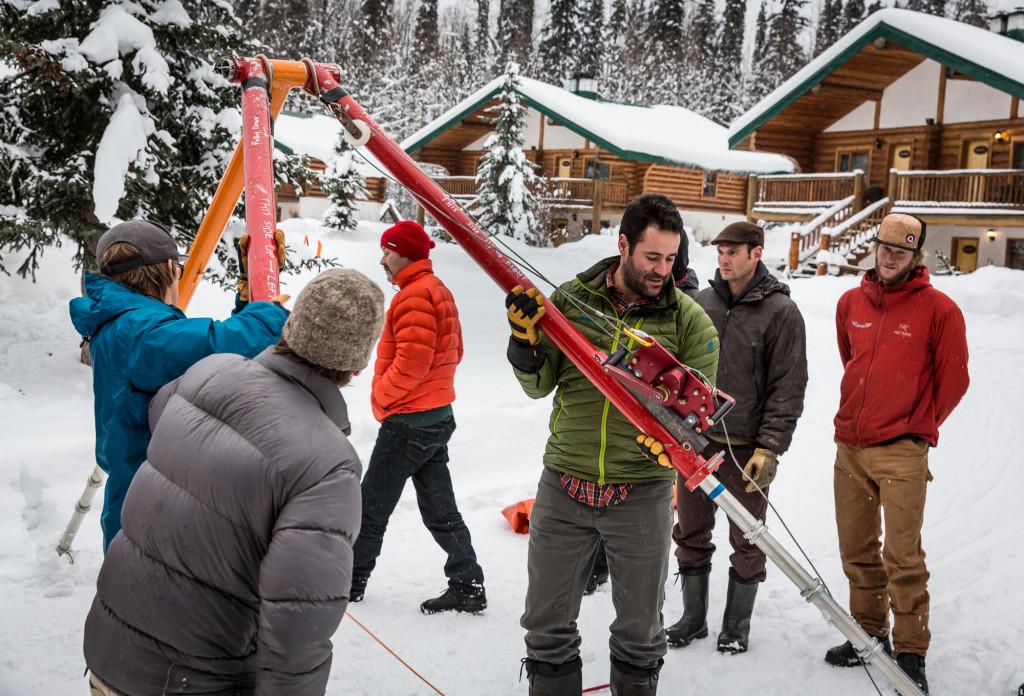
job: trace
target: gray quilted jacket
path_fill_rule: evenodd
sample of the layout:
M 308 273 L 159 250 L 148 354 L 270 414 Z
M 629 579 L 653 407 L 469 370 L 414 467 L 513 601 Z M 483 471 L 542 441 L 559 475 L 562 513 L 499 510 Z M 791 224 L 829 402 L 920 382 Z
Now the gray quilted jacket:
M 119 694 L 145 696 L 160 694 L 274 695 L 324 695 L 331 665 L 332 637 L 347 607 L 353 546 L 361 522 L 360 461 L 348 440 L 349 424 L 345 403 L 334 383 L 269 348 L 252 360 L 229 354 L 207 357 L 158 392 L 149 411 L 153 436 L 145 462 L 130 487 L 122 513 L 123 529 L 112 541 L 99 575 L 97 593 L 86 622 L 84 648 L 88 667 Z

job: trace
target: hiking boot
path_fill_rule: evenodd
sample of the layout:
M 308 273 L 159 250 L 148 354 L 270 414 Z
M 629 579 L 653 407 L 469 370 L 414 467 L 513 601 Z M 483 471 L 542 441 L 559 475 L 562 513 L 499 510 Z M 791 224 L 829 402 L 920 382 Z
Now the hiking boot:
M 469 613 L 480 613 L 487 607 L 485 590 L 481 587 L 465 592 L 449 587 L 438 597 L 424 601 L 421 605 L 421 611 L 426 614 L 434 614 L 449 611 L 455 611 Z
M 925 671 L 925 658 L 919 655 L 912 653 L 900 653 L 896 658 L 896 663 L 911 679 L 921 690 L 925 695 L 929 694 L 928 686 Z
M 579 656 L 569 662 L 559 665 L 524 658 L 522 663 L 527 674 L 530 696 L 579 696 L 582 692 L 582 661 Z
M 684 612 L 680 620 L 666 629 L 666 637 L 668 644 L 674 647 L 687 647 L 693 640 L 706 637 L 709 633 L 706 620 L 708 609 L 708 592 L 710 565 L 705 567 L 681 569 L 679 576 L 681 580 Z
M 717 641 L 717 650 L 724 653 L 739 654 L 747 651 L 748 647 L 751 618 L 759 583 L 749 583 L 738 581 L 730 575 L 726 606 L 723 619 L 723 625 Z
M 861 665 L 862 661 L 857 652 L 850 641 L 847 641 L 841 645 L 831 648 L 826 652 L 825 661 L 832 665 L 840 667 L 856 667 Z M 891 656 L 892 650 L 889 636 L 875 639 L 880 643 L 882 648 L 886 654 Z
M 362 601 L 364 597 L 365 591 L 365 587 L 357 587 L 353 586 L 350 590 L 349 597 L 349 603 L 357 603 Z

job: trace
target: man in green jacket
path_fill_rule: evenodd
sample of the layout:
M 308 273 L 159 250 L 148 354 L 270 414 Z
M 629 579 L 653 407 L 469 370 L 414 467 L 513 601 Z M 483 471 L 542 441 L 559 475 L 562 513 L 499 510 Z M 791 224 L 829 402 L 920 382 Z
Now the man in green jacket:
M 607 552 L 616 617 L 610 628 L 611 694 L 654 694 L 667 646 L 661 614 L 672 523 L 672 485 L 675 469 L 655 467 L 637 448 L 637 430 L 535 325 L 544 312 L 542 295 L 516 287 L 506 300 L 513 333 L 507 355 L 526 394 L 539 399 L 555 391 L 542 473 L 531 515 L 526 606 L 520 624 L 526 629 L 527 667 L 531 695 L 579 695 L 583 686 L 576 621 L 598 543 L 603 540 Z M 560 287 L 551 301 L 594 346 L 610 354 L 620 346 L 637 347 L 623 329 L 638 329 L 650 335 L 686 365 L 714 379 L 718 361 L 718 336 L 705 312 L 673 284 L 671 270 L 683 229 L 682 219 L 671 200 L 659 194 L 643 194 L 628 204 L 621 222 L 617 256 L 604 259 Z

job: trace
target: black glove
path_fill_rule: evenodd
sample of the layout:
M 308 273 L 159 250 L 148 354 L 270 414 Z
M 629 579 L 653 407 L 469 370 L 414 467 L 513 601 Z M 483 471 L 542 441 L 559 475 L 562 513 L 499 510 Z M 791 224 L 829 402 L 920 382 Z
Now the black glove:
M 505 303 L 508 317 L 513 336 L 527 342 L 531 345 L 537 345 L 540 341 L 539 334 L 536 327 L 537 322 L 545 315 L 544 298 L 535 287 L 524 292 L 523 286 L 517 285 L 507 295 Z

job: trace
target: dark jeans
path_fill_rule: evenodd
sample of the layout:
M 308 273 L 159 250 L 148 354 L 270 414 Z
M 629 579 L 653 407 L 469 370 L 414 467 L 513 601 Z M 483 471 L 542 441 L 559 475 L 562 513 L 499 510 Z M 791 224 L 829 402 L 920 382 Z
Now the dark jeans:
M 449 460 L 447 444 L 456 426 L 453 417 L 449 416 L 430 426 L 413 426 L 388 418 L 382 422 L 370 461 L 362 481 L 362 521 L 360 533 L 353 550 L 353 587 L 364 587 L 380 554 L 388 521 L 399 500 L 406 481 L 411 478 L 416 492 L 419 509 L 425 526 L 438 544 L 449 555 L 444 570 L 452 589 L 467 591 L 483 586 L 483 572 L 476 559 L 469 531 L 457 508 L 451 478 L 447 465 Z

